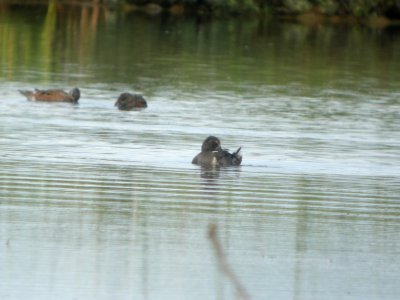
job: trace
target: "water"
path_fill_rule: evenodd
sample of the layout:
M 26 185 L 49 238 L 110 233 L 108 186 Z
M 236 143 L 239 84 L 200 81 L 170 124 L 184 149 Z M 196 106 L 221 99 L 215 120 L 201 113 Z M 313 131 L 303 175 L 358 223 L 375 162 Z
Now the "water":
M 299 24 L 228 20 L 195 20 L 183 17 L 169 18 L 118 14 L 112 11 L 59 5 L 56 10 L 39 7 L 2 9 L 0 18 L 0 299 L 235 299 L 234 286 L 220 269 L 207 233 L 208 223 L 218 224 L 218 236 L 229 263 L 252 299 L 397 299 L 400 292 L 398 284 L 400 237 L 400 124 L 399 120 L 400 44 L 398 29 L 336 26 L 306 27 Z M 232 150 L 242 145 L 244 159 L 241 167 L 205 171 L 189 162 L 199 151 L 203 139 L 212 134 L 221 138 L 223 146 Z M 78 105 L 29 102 L 18 93 L 19 89 L 62 87 L 68 89 L 74 86 L 81 87 L 82 96 Z M 115 99 L 123 91 L 142 92 L 150 106 L 143 111 L 121 112 L 114 107 Z

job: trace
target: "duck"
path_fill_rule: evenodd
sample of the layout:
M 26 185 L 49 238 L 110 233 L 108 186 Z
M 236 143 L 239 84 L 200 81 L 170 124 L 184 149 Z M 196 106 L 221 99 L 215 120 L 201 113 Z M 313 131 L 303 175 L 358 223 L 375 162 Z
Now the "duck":
M 34 91 L 24 90 L 18 90 L 23 95 L 30 101 L 35 101 L 58 102 L 64 102 L 77 103 L 80 97 L 80 92 L 79 88 L 75 88 L 71 89 L 68 93 L 63 90 L 59 89 L 53 89 L 43 90 L 35 89 Z
M 238 166 L 242 163 L 241 146 L 235 152 L 231 153 L 226 149 L 222 149 L 220 139 L 214 136 L 209 136 L 204 140 L 201 148 L 201 152 L 194 157 L 191 164 L 196 164 L 201 166 L 210 167 Z
M 136 109 L 145 108 L 147 107 L 147 103 L 143 95 L 139 94 L 133 94 L 125 92 L 123 94 L 122 92 L 115 103 L 115 106 L 117 106 L 119 110 L 129 110 Z

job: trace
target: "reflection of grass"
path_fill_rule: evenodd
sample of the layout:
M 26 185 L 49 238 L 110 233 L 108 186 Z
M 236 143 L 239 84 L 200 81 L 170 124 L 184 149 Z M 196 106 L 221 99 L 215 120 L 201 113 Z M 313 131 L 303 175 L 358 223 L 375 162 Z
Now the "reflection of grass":
M 49 0 L 47 12 L 44 23 L 43 28 L 40 39 L 40 52 L 45 59 L 42 61 L 45 63 L 44 67 L 45 71 L 51 71 L 51 62 L 50 58 L 52 57 L 52 50 L 53 40 L 55 29 L 57 17 L 57 13 L 56 8 L 57 0 Z
M 43 5 L 38 5 L 40 2 L 24 6 L 17 6 L 2 4 L 0 6 L 0 48 L 0 63 L 3 67 L 0 71 L 0 76 L 6 76 L 11 79 L 17 77 L 18 70 L 35 70 L 36 75 L 31 78 L 38 81 L 48 81 L 54 79 L 54 72 L 60 72 L 56 69 L 67 61 L 67 66 L 77 61 L 84 64 L 91 59 L 91 53 L 96 43 L 95 39 L 99 20 L 106 17 L 107 7 L 103 8 L 101 15 L 99 5 L 81 7 L 68 5 L 57 0 L 50 0 Z M 76 51 L 80 51 L 78 57 Z
M 239 280 L 239 279 L 229 265 L 224 252 L 221 244 L 217 236 L 217 224 L 209 224 L 208 229 L 208 235 L 212 244 L 213 248 L 215 252 L 218 263 L 221 270 L 224 273 L 234 286 L 237 293 L 239 299 L 243 299 L 245 300 L 250 299 L 250 297 L 246 290 Z
M 143 84 L 156 86 L 173 84 L 189 89 L 193 88 L 210 91 L 216 88 L 232 90 L 242 93 L 247 82 L 257 83 L 261 86 L 269 85 L 286 86 L 304 84 L 311 87 L 343 82 L 355 74 L 383 74 L 388 78 L 396 78 L 399 65 L 397 55 L 400 41 L 385 31 L 374 31 L 362 26 L 328 26 L 314 27 L 290 22 L 286 23 L 269 20 L 230 18 L 198 19 L 187 17 L 149 17 L 145 15 L 120 14 L 114 11 L 107 15 L 101 6 L 97 12 L 93 6 L 82 8 L 58 4 L 57 10 L 54 4 L 46 10 L 41 7 L 32 13 L 32 9 L 9 10 L 3 13 L 0 29 L 0 63 L 7 68 L 0 69 L 0 74 L 7 71 L 7 78 L 18 78 L 18 70 L 33 70 L 37 72 L 32 81 L 53 81 L 55 72 L 68 79 L 73 74 L 93 75 L 93 81 L 126 83 L 138 85 Z M 294 88 L 292 93 L 299 93 L 298 89 Z

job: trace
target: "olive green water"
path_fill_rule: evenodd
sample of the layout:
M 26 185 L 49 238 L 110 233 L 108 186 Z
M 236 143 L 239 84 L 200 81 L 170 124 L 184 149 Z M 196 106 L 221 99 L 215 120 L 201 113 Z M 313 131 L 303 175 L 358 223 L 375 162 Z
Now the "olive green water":
M 218 224 L 218 236 L 230 265 L 252 299 L 398 299 L 400 264 L 400 38 L 399 28 L 348 27 L 344 25 L 309 27 L 298 24 L 271 22 L 152 17 L 145 15 L 124 15 L 98 8 L 59 5 L 48 7 L 0 6 L 0 299 L 235 299 L 233 283 L 220 271 L 206 228 L 210 222 Z M 233 150 L 242 145 L 244 159 L 241 167 L 207 171 L 190 164 L 204 138 L 212 134 L 221 138 L 224 147 Z M 28 102 L 17 90 L 39 88 L 71 88 L 78 85 L 82 94 L 79 105 Z M 124 91 L 144 93 L 150 107 L 143 111 L 121 112 L 114 107 L 115 99 Z

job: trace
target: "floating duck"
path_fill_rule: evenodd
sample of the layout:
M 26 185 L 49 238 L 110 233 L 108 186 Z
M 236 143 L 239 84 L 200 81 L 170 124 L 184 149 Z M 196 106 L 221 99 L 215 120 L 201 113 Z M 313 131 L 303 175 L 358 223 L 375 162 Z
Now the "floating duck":
M 147 103 L 143 96 L 140 94 L 122 93 L 117 100 L 115 104 L 120 110 L 130 110 L 134 109 L 145 108 L 147 107 Z
M 213 136 L 208 136 L 204 141 L 201 148 L 201 152 L 193 158 L 192 163 L 197 164 L 203 166 L 237 166 L 241 164 L 242 160 L 242 155 L 240 154 L 241 146 L 235 152 L 231 153 L 227 150 L 221 148 L 221 142 L 217 137 Z
M 24 90 L 20 90 L 20 93 L 25 96 L 26 96 L 29 101 L 35 101 L 58 102 L 64 102 L 77 103 L 80 97 L 80 91 L 78 88 L 74 88 L 68 93 L 62 90 L 58 89 L 53 89 L 43 90 L 35 89 L 34 91 Z

